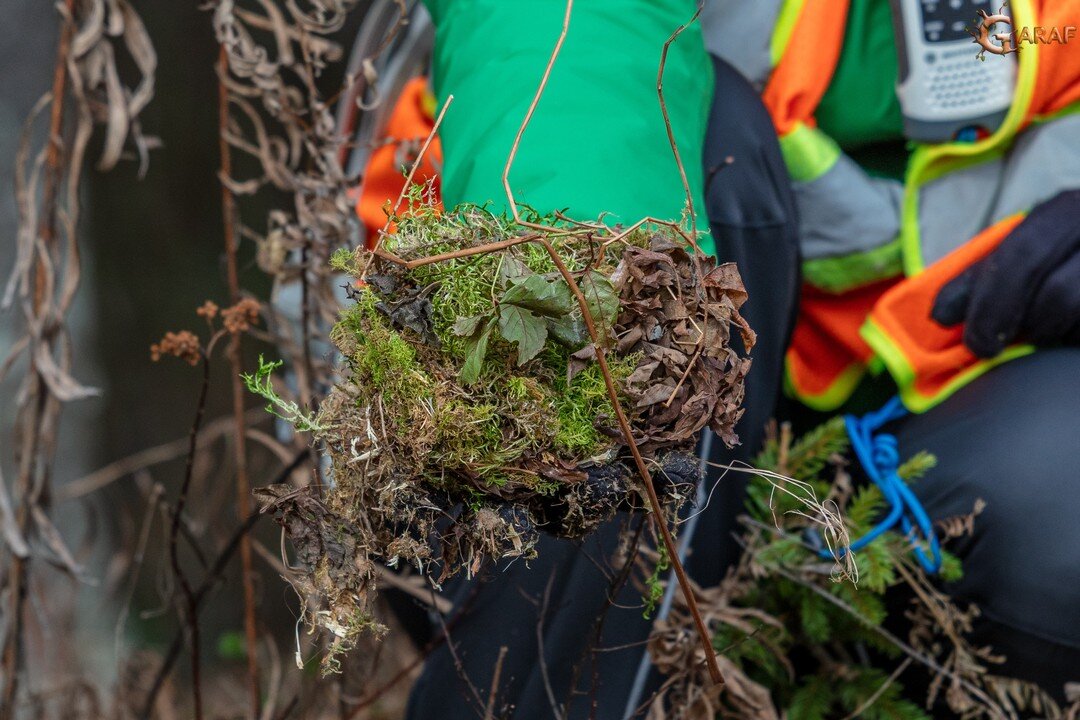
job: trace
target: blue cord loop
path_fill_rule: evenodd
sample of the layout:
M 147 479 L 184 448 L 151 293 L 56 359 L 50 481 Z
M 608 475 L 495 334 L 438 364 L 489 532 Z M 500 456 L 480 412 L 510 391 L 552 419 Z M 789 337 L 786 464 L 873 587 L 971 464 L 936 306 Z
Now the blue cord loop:
M 888 423 L 904 417 L 908 412 L 897 395 L 877 411 L 868 413 L 860 418 L 853 415 L 845 415 L 845 424 L 855 453 L 870 479 L 879 487 L 890 509 L 886 517 L 847 548 L 839 548 L 835 554 L 841 558 L 846 552 L 859 550 L 899 524 L 905 536 L 914 540 L 917 533 L 921 535 L 922 543 L 913 543 L 913 551 L 920 565 L 929 573 L 937 573 L 942 566 L 940 547 L 930 519 L 918 499 L 898 474 L 899 456 L 897 438 L 889 433 L 873 433 Z M 818 551 L 821 557 L 833 558 L 833 551 L 823 548 Z M 929 546 L 929 557 L 923 548 L 922 544 Z

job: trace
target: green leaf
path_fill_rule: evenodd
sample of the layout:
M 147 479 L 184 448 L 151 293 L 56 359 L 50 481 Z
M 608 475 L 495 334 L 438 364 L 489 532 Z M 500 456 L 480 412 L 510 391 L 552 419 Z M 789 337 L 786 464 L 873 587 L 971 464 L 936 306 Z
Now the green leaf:
M 476 382 L 479 378 L 486 352 L 491 332 L 495 324 L 495 318 L 490 318 L 486 324 L 482 325 L 477 323 L 473 333 L 465 342 L 466 358 L 461 370 L 460 379 L 463 384 L 470 385 Z
M 937 465 L 937 458 L 932 454 L 926 451 L 920 451 L 907 460 L 898 468 L 897 472 L 898 476 L 908 483 L 918 480 Z
M 533 274 L 532 270 L 525 264 L 509 255 L 504 255 L 499 268 L 499 275 L 502 287 L 508 284 L 517 284 Z
M 602 327 L 601 334 L 606 335 L 608 331 L 614 324 L 617 318 L 620 304 L 618 295 L 609 279 L 595 270 L 590 270 L 579 282 L 579 287 L 585 297 L 587 307 L 595 322 Z
M 856 618 L 841 610 L 845 619 L 849 618 L 854 622 L 864 627 L 872 627 L 882 624 L 887 616 L 887 611 L 880 596 L 863 588 L 858 588 L 849 583 L 837 583 L 832 586 L 832 594 L 840 598 L 857 613 Z
M 544 320 L 529 310 L 514 304 L 505 304 L 500 306 L 498 322 L 501 333 L 506 340 L 517 344 L 518 348 L 517 365 L 521 366 L 536 356 L 543 347 L 547 337 L 547 326 Z
M 788 536 L 778 538 L 770 541 L 761 549 L 757 556 L 759 561 L 765 565 L 794 566 L 798 564 L 807 557 L 808 552 L 802 545 L 798 538 Z
M 569 287 L 562 281 L 551 282 L 538 275 L 530 275 L 517 282 L 505 292 L 501 301 L 502 305 L 514 305 L 543 315 L 557 317 L 570 313 L 573 306 L 573 300 Z
M 456 336 L 469 337 L 475 334 L 481 323 L 486 318 L 481 315 L 470 317 L 459 317 L 455 322 L 453 326 L 453 331 Z
M 788 455 L 787 468 L 779 468 L 780 471 L 797 479 L 808 482 L 814 479 L 828 466 L 829 458 L 835 454 L 842 454 L 848 449 L 850 442 L 843 417 L 837 416 L 804 435 L 793 444 Z
M 867 532 L 885 507 L 885 500 L 879 488 L 875 485 L 866 485 L 856 490 L 844 514 L 849 524 L 857 535 Z
M 259 395 L 267 401 L 266 411 L 290 423 L 299 431 L 318 433 L 326 430 L 327 426 L 317 423 L 314 415 L 303 411 L 295 402 L 286 400 L 278 395 L 273 386 L 272 377 L 273 372 L 284 364 L 282 360 L 266 363 L 261 353 L 259 359 L 259 365 L 255 373 L 249 374 L 245 373 L 240 376 L 249 392 Z
M 859 717 L 868 720 L 921 720 L 929 718 L 921 708 L 903 697 L 901 683 L 889 682 L 887 674 L 880 669 L 863 667 L 858 669 L 842 683 L 836 684 L 841 704 L 847 713 L 859 712 Z
M 547 327 L 550 334 L 560 341 L 572 347 L 579 346 L 587 340 L 587 334 L 582 320 L 574 315 L 565 315 L 558 318 L 547 318 Z

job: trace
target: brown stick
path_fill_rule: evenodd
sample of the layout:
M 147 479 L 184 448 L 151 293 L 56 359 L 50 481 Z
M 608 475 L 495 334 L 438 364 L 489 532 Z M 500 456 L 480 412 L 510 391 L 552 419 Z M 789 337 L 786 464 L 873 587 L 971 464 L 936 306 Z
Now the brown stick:
M 691 224 L 691 234 L 696 240 L 697 232 L 696 216 L 693 203 L 693 199 L 685 169 L 676 143 L 670 118 L 663 93 L 663 77 L 669 48 L 674 42 L 690 25 L 696 21 L 703 9 L 702 3 L 700 1 L 697 8 L 691 19 L 675 30 L 663 46 L 656 82 L 657 93 L 667 135 L 679 172 L 686 198 Z
M 454 95 L 449 95 L 434 122 L 432 128 L 421 147 L 406 177 L 402 188 L 396 201 L 388 214 L 387 220 L 376 239 L 374 249 L 377 249 L 382 239 L 386 235 L 392 220 L 405 197 L 411 185 L 416 172 L 431 143 L 435 137 L 447 111 L 454 99 Z
M 246 431 L 244 399 L 245 395 L 240 376 L 243 371 L 242 362 L 241 333 L 232 333 L 227 353 L 230 361 L 233 416 L 233 436 L 236 496 L 236 514 L 242 524 L 251 513 L 251 492 L 246 459 Z M 250 536 L 246 534 L 240 540 L 241 571 L 244 602 L 243 609 L 247 662 L 247 678 L 250 718 L 259 718 L 261 704 L 258 662 L 258 633 L 256 619 L 252 553 Z M 237 219 L 235 198 L 228 184 L 221 182 L 224 241 L 227 265 L 227 278 L 231 303 L 235 305 L 240 299 L 240 288 L 238 274 L 236 228 Z M 226 48 L 222 45 L 219 50 L 218 67 L 219 78 L 218 87 L 219 139 L 220 171 L 223 178 L 232 178 L 231 154 L 226 135 L 229 121 L 229 92 L 225 82 L 229 68 Z
M 551 244 L 543 238 L 538 238 L 575 295 L 582 312 L 617 420 L 645 486 L 655 522 L 660 532 L 700 638 L 710 676 L 718 686 L 724 683 L 708 630 L 697 606 L 692 587 L 679 559 L 678 551 L 664 517 L 663 508 L 660 502 L 650 473 L 637 445 L 609 369 L 603 347 L 585 298 L 572 275 Z M 572 12 L 573 0 L 567 0 L 562 28 L 536 92 L 516 135 L 505 165 L 502 179 L 508 202 L 516 222 L 546 232 L 551 229 L 522 222 L 509 180 L 509 174 L 523 135 L 538 105 L 566 36 Z M 661 93 L 661 104 L 664 109 L 666 125 L 688 196 L 690 195 L 684 169 L 678 154 L 662 97 L 662 77 L 668 48 L 683 30 L 698 17 L 700 7 L 692 19 L 673 34 L 665 44 L 658 73 L 658 89 Z
M 211 589 L 216 586 L 232 557 L 236 552 L 243 537 L 250 532 L 264 513 L 252 513 L 240 526 L 236 528 L 212 564 L 199 587 L 194 593 L 196 611 L 200 607 Z M 184 634 L 182 627 L 174 637 L 150 686 L 138 716 L 140 720 L 150 720 L 158 695 L 181 652 Z M 268 485 L 273 485 L 283 482 L 309 457 L 307 452 L 300 452 L 278 474 Z
M 522 223 L 509 181 L 509 174 L 519 148 L 520 142 L 542 96 L 554 65 L 567 34 L 572 11 L 573 0 L 567 0 L 563 22 L 560 34 L 554 47 L 536 92 L 516 135 L 503 170 L 502 181 L 511 211 L 516 222 Z
M 405 182 L 397 199 L 391 208 L 385 224 L 376 237 L 370 249 L 372 253 L 360 275 L 361 281 L 367 276 L 375 257 L 380 255 L 380 247 L 383 239 L 387 234 L 392 220 L 412 183 L 413 178 L 437 132 L 450 105 L 454 99 L 453 95 L 449 95 L 446 102 L 434 122 L 432 128 L 420 149 L 406 177 Z
M 710 635 L 698 608 L 692 586 L 679 559 L 678 550 L 664 517 L 663 508 L 656 491 L 651 474 L 640 452 L 614 383 L 601 342 L 585 297 L 566 266 L 548 241 L 539 239 L 575 295 L 584 318 L 615 415 L 639 473 L 643 480 L 653 514 L 653 519 L 659 529 L 673 568 L 699 635 L 705 654 L 706 663 L 714 684 L 720 685 L 724 683 Z
M 494 668 L 489 694 L 484 716 L 484 720 L 493 720 L 494 716 L 494 710 L 498 692 L 504 660 L 508 650 L 508 646 L 502 645 L 500 649 Z
M 178 536 L 194 471 L 194 464 L 197 451 L 197 439 L 205 410 L 209 384 L 209 359 L 204 352 L 201 362 L 203 371 L 195 417 L 190 430 L 189 439 L 189 448 L 184 477 L 173 513 L 169 539 L 169 555 L 172 572 L 180 587 L 185 601 L 184 615 L 191 635 L 191 652 L 192 688 L 195 720 L 202 720 L 200 645 L 199 625 L 197 615 L 197 599 L 191 586 L 180 565 L 178 554 Z

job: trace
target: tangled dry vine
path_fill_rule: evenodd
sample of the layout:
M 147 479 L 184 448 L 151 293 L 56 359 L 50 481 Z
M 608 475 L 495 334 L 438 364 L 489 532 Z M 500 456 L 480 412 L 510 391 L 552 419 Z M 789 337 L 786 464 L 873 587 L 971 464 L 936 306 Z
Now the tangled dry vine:
M 10 619 L 0 652 L 0 674 L 4 679 L 0 718 L 9 719 L 15 711 L 22 658 L 22 642 L 29 618 L 24 614 L 31 566 L 43 558 L 77 579 L 83 571 L 49 518 L 50 484 L 62 404 L 94 395 L 97 391 L 78 382 L 72 374 L 74 354 L 66 321 L 80 283 L 81 265 L 77 235 L 80 179 L 94 127 L 102 127 L 105 134 L 96 168 L 108 171 L 118 163 L 126 146 L 135 150 L 143 173 L 155 140 L 142 135 L 138 116 L 153 96 L 157 57 L 140 17 L 126 0 L 66 1 L 58 6 L 61 24 L 51 91 L 39 100 L 26 123 L 17 154 L 15 178 L 18 212 L 15 261 L 0 308 L 19 308 L 23 330 L 0 367 L 0 380 L 24 357 L 28 363 L 18 394 L 15 435 L 17 473 L 13 499 L 0 479 L 0 520 L 12 564 L 5 576 L 6 615 Z M 122 58 L 130 60 L 138 73 L 134 86 L 124 85 L 117 67 Z M 44 147 L 33 149 L 37 121 L 48 110 Z M 66 125 L 70 101 L 74 106 L 74 127 Z

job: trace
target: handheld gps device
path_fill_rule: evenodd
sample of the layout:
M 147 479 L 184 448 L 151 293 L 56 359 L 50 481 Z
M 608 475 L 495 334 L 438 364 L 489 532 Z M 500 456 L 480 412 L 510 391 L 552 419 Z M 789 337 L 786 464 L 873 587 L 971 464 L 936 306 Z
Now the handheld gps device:
M 977 57 L 978 46 L 973 44 L 971 32 L 977 30 L 980 9 L 992 14 L 997 11 L 990 0 L 891 0 L 899 64 L 897 92 L 902 112 L 906 138 L 923 142 L 949 142 L 971 129 L 993 132 L 1003 120 L 1012 102 L 1015 83 L 1017 62 L 1015 54 L 989 56 L 981 63 Z M 1010 29 L 1000 26 L 991 33 Z

